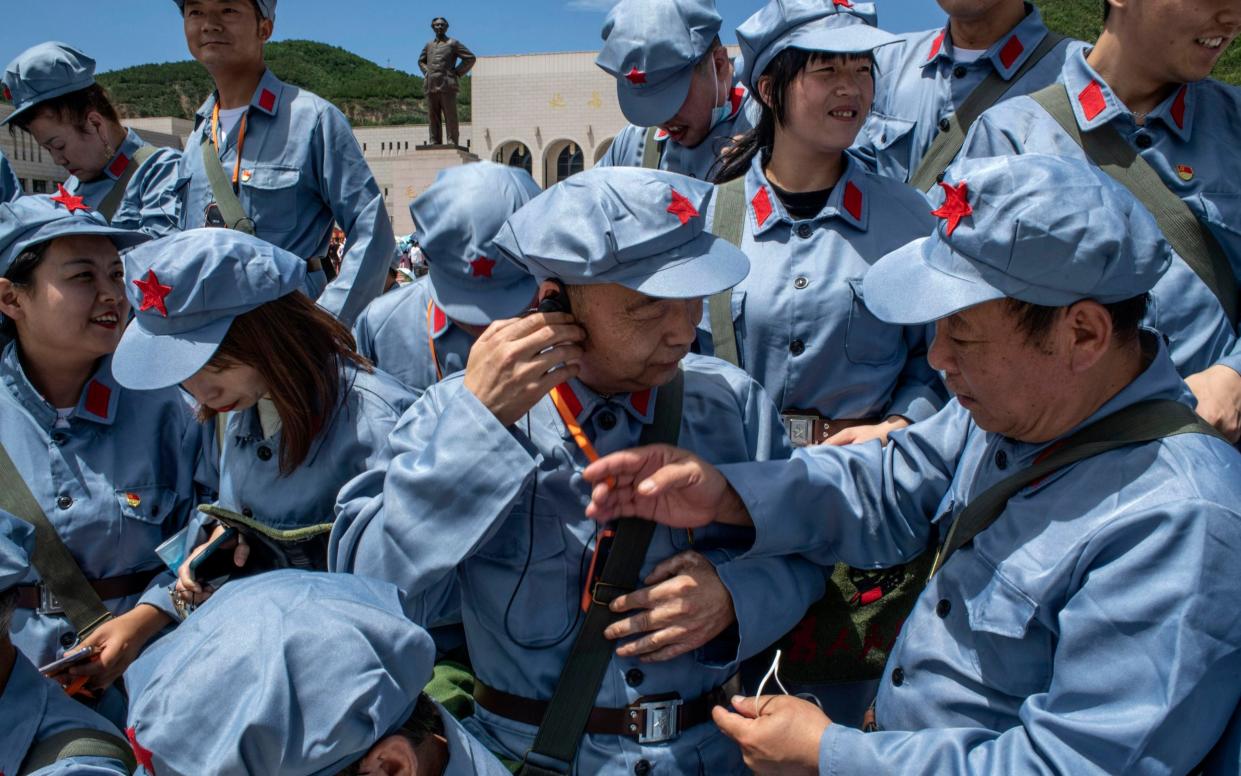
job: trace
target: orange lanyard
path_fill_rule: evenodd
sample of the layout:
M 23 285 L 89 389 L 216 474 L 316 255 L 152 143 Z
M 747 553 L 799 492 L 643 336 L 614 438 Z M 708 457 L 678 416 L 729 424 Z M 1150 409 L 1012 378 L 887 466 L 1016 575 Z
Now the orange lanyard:
M 435 366 L 437 382 L 443 379 L 442 371 L 438 361 L 434 338 L 433 316 L 434 306 L 434 300 L 428 301 L 427 312 L 427 320 L 428 342 L 431 357 Z
M 236 159 L 232 176 L 232 183 L 235 190 L 238 184 L 242 154 L 244 144 L 248 112 L 242 116 L 239 125 L 236 154 Z M 218 102 L 214 105 L 212 120 L 212 141 L 218 156 L 220 152 L 218 128 L 220 108 Z
M 550 395 L 557 410 L 571 435 L 590 463 L 596 462 L 600 457 L 578 423 L 575 415 L 570 409 L 565 393 L 571 391 L 566 384 L 562 383 L 551 391 Z M 609 485 L 614 486 L 614 481 L 609 477 Z

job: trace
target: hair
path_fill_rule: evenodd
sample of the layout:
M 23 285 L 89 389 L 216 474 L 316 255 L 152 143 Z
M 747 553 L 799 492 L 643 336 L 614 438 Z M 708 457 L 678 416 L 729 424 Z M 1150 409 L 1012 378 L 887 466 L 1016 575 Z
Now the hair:
M 399 728 L 391 734 L 403 737 L 414 747 L 420 746 L 430 735 L 444 735 L 444 722 L 438 709 L 425 692 L 419 694 L 412 712 Z M 359 760 L 338 773 L 337 776 L 357 776 L 360 772 L 359 764 L 365 757 L 365 752 Z
M 225 338 L 206 366 L 218 369 L 246 365 L 256 369 L 265 382 L 282 422 L 280 473 L 285 476 L 300 466 L 309 453 L 313 441 L 325 427 L 342 400 L 340 375 L 342 368 L 351 363 L 367 371 L 373 370 L 370 362 L 355 351 L 355 340 L 350 330 L 300 292 L 294 292 L 242 314 L 233 321 Z M 205 422 L 216 416 L 208 407 L 199 411 L 199 419 Z
M 34 273 L 43 258 L 50 241 L 46 241 L 28 247 L 18 255 L 3 277 L 16 286 L 26 288 L 32 286 Z M 0 315 L 0 339 L 7 338 L 12 339 L 17 337 L 16 323 L 5 316 Z
M 1103 20 L 1105 24 L 1110 16 L 1111 7 L 1110 6 L 1110 0 L 1103 0 Z
M 434 25 L 438 21 L 443 21 L 446 25 L 450 25 L 448 21 L 445 17 L 441 16 L 437 16 L 432 19 L 431 24 Z
M 15 126 L 29 133 L 29 125 L 39 116 L 48 115 L 74 127 L 80 134 L 85 132 L 89 114 L 93 112 L 97 113 L 109 122 L 120 126 L 120 118 L 105 89 L 97 83 L 91 86 L 40 102 L 34 109 L 20 114 L 10 125 L 10 134 L 15 135 Z
M 0 592 L 0 640 L 8 639 L 10 627 L 13 615 L 16 609 L 18 594 L 17 588 L 13 587 L 8 590 Z
M 770 79 L 770 105 L 756 92 L 754 96 L 761 108 L 761 116 L 759 122 L 723 151 L 717 164 L 713 180 L 717 184 L 724 183 L 744 175 L 750 167 L 754 157 L 761 152 L 765 161 L 769 157 L 774 141 L 776 124 L 785 122 L 788 108 L 787 97 L 789 87 L 811 64 L 843 55 L 848 61 L 864 58 L 874 62 L 873 55 L 838 54 L 793 48 L 786 48 L 774 57 L 763 72 L 761 76 Z
M 1016 318 L 1018 330 L 1025 334 L 1027 343 L 1034 346 L 1042 346 L 1058 318 L 1067 307 L 1041 306 L 1008 297 L 1007 302 L 1008 311 Z M 1147 293 L 1121 301 L 1102 305 L 1112 318 L 1114 340 L 1123 344 L 1129 344 L 1138 338 L 1142 321 L 1146 314 L 1149 300 Z

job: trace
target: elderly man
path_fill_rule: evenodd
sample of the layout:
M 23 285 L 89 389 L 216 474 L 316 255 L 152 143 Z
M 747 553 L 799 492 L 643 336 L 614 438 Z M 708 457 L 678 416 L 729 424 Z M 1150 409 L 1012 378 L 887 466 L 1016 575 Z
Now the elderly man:
M 720 360 L 688 355 L 702 312 L 702 296 L 732 286 L 746 275 L 749 262 L 733 245 L 703 230 L 715 187 L 681 175 L 633 168 L 603 168 L 579 174 L 540 195 L 511 217 L 495 240 L 502 252 L 540 281 L 540 313 L 496 322 L 474 343 L 465 372 L 432 385 L 391 435 L 389 459 L 341 490 L 333 542 L 334 568 L 393 581 L 413 596 L 438 594 L 445 579 L 459 580 L 464 627 L 476 675 L 478 713 L 465 723 L 494 751 L 525 762 L 529 773 L 632 774 L 683 772 L 740 773 L 740 752 L 710 722 L 710 711 L 742 661 L 786 633 L 824 589 L 822 572 L 807 560 L 778 558 L 732 559 L 753 541 L 751 533 L 730 528 L 646 533 L 638 520 L 600 530 L 583 514 L 590 495 L 579 473 L 594 457 L 656 439 L 675 440 L 718 463 L 786 458 L 789 449 L 776 408 L 754 380 Z
M 1191 411 L 1193 400 L 1156 333 L 1139 327 L 1147 293 L 1171 260 L 1150 214 L 1121 187 L 1080 162 L 1035 155 L 964 162 L 949 169 L 936 233 L 880 259 L 864 280 L 865 301 L 880 318 L 899 323 L 939 322 L 930 358 L 957 397 L 937 416 L 891 436 L 889 444 L 804 448 L 791 461 L 713 467 L 691 454 L 664 446 L 625 452 L 599 462 L 584 474 L 595 486 L 590 515 L 644 514 L 678 529 L 718 521 L 756 527 L 752 556 L 806 551 L 822 559 L 876 567 L 900 563 L 940 537 L 936 568 L 891 653 L 875 707 L 878 733 L 835 725 L 813 706 L 793 698 L 733 699 L 734 712 L 716 709 L 715 720 L 741 744 L 754 770 L 835 774 L 1109 774 L 1186 774 L 1217 741 L 1241 694 L 1241 621 L 1233 615 L 1241 584 L 1233 570 L 1241 536 L 1241 456 Z

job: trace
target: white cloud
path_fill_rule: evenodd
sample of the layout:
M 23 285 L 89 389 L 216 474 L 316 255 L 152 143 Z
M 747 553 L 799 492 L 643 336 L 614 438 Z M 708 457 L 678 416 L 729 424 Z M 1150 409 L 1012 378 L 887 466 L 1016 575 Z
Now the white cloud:
M 601 12 L 609 11 L 619 0 L 567 0 L 567 7 L 574 10 Z

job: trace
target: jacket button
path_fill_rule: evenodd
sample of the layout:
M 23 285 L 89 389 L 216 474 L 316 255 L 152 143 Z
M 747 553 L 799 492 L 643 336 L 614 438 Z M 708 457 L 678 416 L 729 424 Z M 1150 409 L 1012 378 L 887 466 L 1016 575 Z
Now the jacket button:
M 65 495 L 59 496 L 56 503 L 58 508 L 62 510 L 68 510 L 74 503 L 72 497 Z
M 936 183 L 940 183 L 944 182 L 945 178 L 945 174 L 941 172 L 941 173 L 937 174 L 936 179 Z
M 271 448 L 265 445 L 258 447 L 256 453 L 258 458 L 262 461 L 267 461 L 271 459 L 273 454 Z
M 646 760 L 644 759 L 637 762 L 634 767 L 634 772 L 636 776 L 647 776 L 651 770 L 651 764 Z
M 805 343 L 798 338 L 790 343 L 790 351 L 794 356 L 801 355 L 805 350 Z
M 804 289 L 810 284 L 807 278 L 803 276 L 800 276 L 795 279 L 794 284 L 795 289 Z
M 634 668 L 627 671 L 625 675 L 625 680 L 628 686 L 635 687 L 641 685 L 645 678 L 644 674 L 640 669 Z
M 897 666 L 892 672 L 891 677 L 891 681 L 894 686 L 899 687 L 903 685 L 905 677 L 903 669 Z
M 1007 468 L 1008 464 L 1008 456 L 1004 450 L 998 450 L 995 457 L 995 463 L 997 467 L 1002 470 Z
M 810 237 L 813 231 L 812 226 L 808 223 L 803 223 L 798 225 L 796 232 L 799 237 L 804 239 Z
M 248 518 L 253 518 L 253 511 L 248 507 L 244 507 L 242 510 L 242 515 Z
M 77 634 L 73 631 L 62 634 L 58 640 L 62 647 L 67 649 L 73 646 L 77 641 Z
M 68 441 L 68 436 L 62 432 L 57 432 L 52 435 L 52 440 L 53 444 L 59 447 L 64 446 Z
M 952 607 L 951 602 L 947 599 L 942 599 L 937 603 L 935 611 L 938 617 L 945 618 L 949 615 Z
M 965 77 L 967 73 L 967 71 L 965 67 L 961 65 L 958 65 L 952 69 L 952 74 L 956 79 L 961 79 Z
M 600 412 L 597 422 L 600 428 L 605 431 L 612 430 L 617 424 L 617 418 L 615 414 L 609 411 Z
M 951 124 L 948 118 L 943 118 L 939 120 L 938 125 L 940 132 L 948 132 L 951 127 Z
M 1139 135 L 1135 138 L 1135 142 L 1138 148 L 1143 150 L 1148 149 L 1153 145 L 1153 141 L 1150 135 L 1144 133 Z

